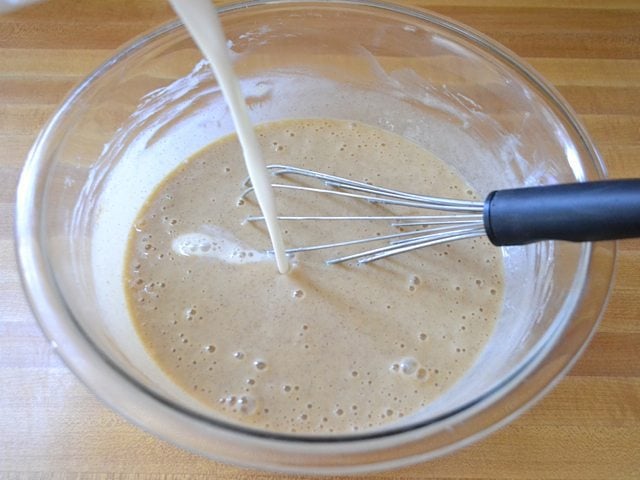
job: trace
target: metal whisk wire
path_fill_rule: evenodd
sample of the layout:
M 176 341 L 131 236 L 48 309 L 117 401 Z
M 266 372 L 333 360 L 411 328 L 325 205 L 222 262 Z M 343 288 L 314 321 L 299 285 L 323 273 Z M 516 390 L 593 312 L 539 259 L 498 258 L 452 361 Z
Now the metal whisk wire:
M 452 214 L 412 215 L 317 216 L 278 216 L 280 221 L 383 220 L 390 221 L 392 227 L 425 227 L 414 231 L 403 231 L 387 235 L 287 249 L 288 254 L 308 251 L 321 250 L 388 240 L 388 245 L 327 260 L 326 264 L 335 264 L 355 260 L 362 264 L 425 247 L 485 235 L 483 220 L 483 202 L 443 198 L 415 194 L 381 187 L 303 168 L 284 165 L 270 165 L 266 168 L 275 176 L 300 176 L 321 182 L 328 188 L 319 188 L 300 185 L 273 183 L 275 190 L 290 190 L 331 195 L 380 204 L 426 209 L 454 213 Z M 239 198 L 244 199 L 254 191 L 247 179 L 244 185 L 248 187 Z M 264 221 L 264 216 L 248 216 L 246 222 Z

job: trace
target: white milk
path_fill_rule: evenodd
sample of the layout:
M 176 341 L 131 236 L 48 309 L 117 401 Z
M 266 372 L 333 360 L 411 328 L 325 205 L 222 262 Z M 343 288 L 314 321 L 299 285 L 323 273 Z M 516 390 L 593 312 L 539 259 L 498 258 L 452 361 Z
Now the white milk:
M 279 273 L 286 273 L 289 269 L 289 263 L 286 255 L 281 232 L 278 222 L 273 191 L 257 140 L 239 84 L 234 74 L 227 50 L 226 42 L 218 16 L 210 0 L 169 0 L 173 7 L 184 23 L 191 36 L 210 64 L 229 107 L 243 152 L 246 165 L 259 205 L 264 216 L 271 240 Z

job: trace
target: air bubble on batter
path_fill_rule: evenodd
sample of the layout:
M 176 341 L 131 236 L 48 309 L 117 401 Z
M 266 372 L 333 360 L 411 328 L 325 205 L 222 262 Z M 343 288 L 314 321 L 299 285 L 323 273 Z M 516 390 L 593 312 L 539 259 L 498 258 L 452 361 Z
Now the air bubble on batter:
M 236 413 L 240 413 L 248 415 L 256 413 L 257 409 L 257 401 L 252 395 L 234 395 L 232 394 L 218 399 L 219 404 Z
M 194 317 L 197 313 L 197 311 L 195 307 L 193 306 L 189 306 L 191 307 L 187 307 L 184 311 L 184 318 L 187 320 L 193 320 Z
M 406 375 L 410 375 L 412 374 L 417 370 L 418 366 L 418 362 L 413 358 L 408 357 L 410 358 L 405 358 L 401 361 L 400 366 L 400 372 Z
M 422 381 L 427 380 L 427 370 L 424 365 L 421 365 L 414 357 L 405 357 L 399 361 L 392 363 L 388 370 L 392 373 L 399 374 L 407 378 L 413 378 Z

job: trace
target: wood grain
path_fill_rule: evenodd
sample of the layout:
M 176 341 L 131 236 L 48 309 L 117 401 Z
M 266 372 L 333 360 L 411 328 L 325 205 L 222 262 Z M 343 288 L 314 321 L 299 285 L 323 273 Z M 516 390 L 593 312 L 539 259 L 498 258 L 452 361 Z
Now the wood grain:
M 62 364 L 37 328 L 22 292 L 14 260 L 12 231 L 15 187 L 24 159 L 40 128 L 72 86 L 113 53 L 113 49 L 174 16 L 169 6 L 161 0 L 120 0 L 92 1 L 54 0 L 0 17 L 0 478 L 175 479 L 191 478 L 274 479 L 280 476 L 229 467 L 189 454 L 135 428 L 99 403 Z M 381 479 L 421 479 L 444 478 L 587 479 L 640 478 L 640 239 L 620 242 L 616 282 L 603 321 L 591 345 L 567 378 L 530 411 L 492 436 L 455 454 L 423 465 L 372 476 Z M 640 177 L 640 3 L 636 0 L 599 1 L 509 0 L 406 1 L 402 4 L 428 8 L 466 24 L 499 41 L 525 59 L 560 90 L 569 101 L 593 137 L 614 177 Z

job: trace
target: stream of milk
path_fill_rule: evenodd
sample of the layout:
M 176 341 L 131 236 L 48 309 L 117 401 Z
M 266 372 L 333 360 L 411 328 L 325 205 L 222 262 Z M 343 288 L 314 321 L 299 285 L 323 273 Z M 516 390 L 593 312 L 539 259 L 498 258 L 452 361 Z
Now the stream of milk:
M 228 105 L 242 149 L 247 170 L 255 191 L 255 195 L 265 220 L 272 244 L 277 267 L 280 273 L 286 273 L 289 269 L 289 262 L 285 252 L 284 244 L 277 216 L 274 196 L 268 172 L 263 161 L 257 137 L 249 117 L 248 110 L 237 79 L 233 71 L 222 26 L 211 0 L 169 0 L 172 6 L 183 22 L 196 44 L 210 64 Z

